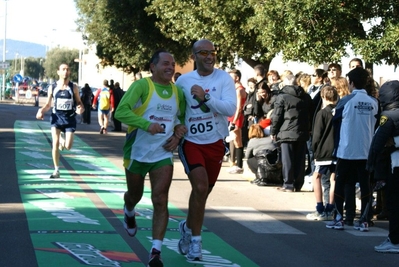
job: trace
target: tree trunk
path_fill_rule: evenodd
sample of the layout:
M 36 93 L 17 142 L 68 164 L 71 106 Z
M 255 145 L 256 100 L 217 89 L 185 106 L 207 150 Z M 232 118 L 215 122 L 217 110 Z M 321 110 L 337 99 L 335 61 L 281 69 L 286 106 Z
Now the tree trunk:
M 265 68 L 265 69 L 266 74 L 269 70 L 270 64 L 271 64 L 271 60 L 269 61 L 262 62 L 257 60 L 253 60 L 252 58 L 243 57 L 242 59 L 250 66 L 253 68 L 254 67 L 259 64 L 263 65 Z

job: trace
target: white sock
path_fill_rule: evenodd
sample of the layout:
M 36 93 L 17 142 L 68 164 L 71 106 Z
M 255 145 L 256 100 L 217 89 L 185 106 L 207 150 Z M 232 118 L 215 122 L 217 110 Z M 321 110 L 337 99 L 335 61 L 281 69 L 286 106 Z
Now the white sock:
M 132 211 L 127 210 L 126 206 L 125 205 L 124 212 L 130 217 L 136 216 L 135 215 L 135 210 L 134 207 Z
M 184 225 L 184 231 L 186 232 L 190 232 L 191 234 L 191 230 L 192 229 L 188 228 L 187 223 L 187 221 Z
M 161 240 L 153 239 L 152 242 L 152 248 L 154 248 L 159 251 L 161 251 L 163 241 Z
M 56 168 L 55 166 L 55 172 L 59 172 L 60 167 L 59 169 L 58 165 Z
M 201 236 L 192 236 L 191 240 L 194 241 L 198 241 L 198 242 L 202 241 L 202 240 Z

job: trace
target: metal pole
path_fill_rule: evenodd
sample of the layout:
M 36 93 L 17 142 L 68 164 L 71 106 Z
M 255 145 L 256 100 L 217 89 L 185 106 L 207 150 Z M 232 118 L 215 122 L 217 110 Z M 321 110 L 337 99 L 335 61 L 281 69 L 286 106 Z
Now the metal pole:
M 82 54 L 83 52 L 81 47 L 79 50 L 79 67 L 78 72 L 79 70 L 78 77 L 78 85 L 83 87 L 82 80 Z
M 14 71 L 15 73 L 17 69 L 18 57 L 19 53 L 17 53 L 15 54 L 14 67 Z
M 5 0 L 4 3 L 5 3 L 4 16 L 4 32 L 3 49 L 3 62 L 6 62 L 6 33 L 7 25 L 6 27 L 7 19 L 7 0 Z M 0 100 L 3 100 L 3 92 L 5 92 L 5 83 L 6 85 L 5 78 L 5 74 L 6 70 L 4 68 L 2 84 L 2 88 L 0 91 Z

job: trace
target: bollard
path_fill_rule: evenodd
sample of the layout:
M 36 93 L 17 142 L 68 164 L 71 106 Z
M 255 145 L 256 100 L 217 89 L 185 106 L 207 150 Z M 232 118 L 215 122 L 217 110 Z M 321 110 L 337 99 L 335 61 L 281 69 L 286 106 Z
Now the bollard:
M 33 106 L 38 107 L 39 105 L 39 97 L 37 94 L 35 97 L 35 105 Z

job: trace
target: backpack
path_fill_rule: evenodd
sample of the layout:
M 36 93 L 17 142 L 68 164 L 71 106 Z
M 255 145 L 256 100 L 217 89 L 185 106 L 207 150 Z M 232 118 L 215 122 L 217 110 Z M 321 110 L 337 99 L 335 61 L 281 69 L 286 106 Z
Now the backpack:
M 99 109 L 102 110 L 109 110 L 110 108 L 110 92 L 109 88 L 104 87 L 101 91 L 99 95 Z
M 261 180 L 259 185 L 263 186 L 268 185 L 274 185 L 283 183 L 282 167 L 281 158 L 281 152 L 279 146 L 271 150 L 269 149 L 265 149 L 256 153 L 255 157 L 258 163 L 257 174 L 258 178 Z

